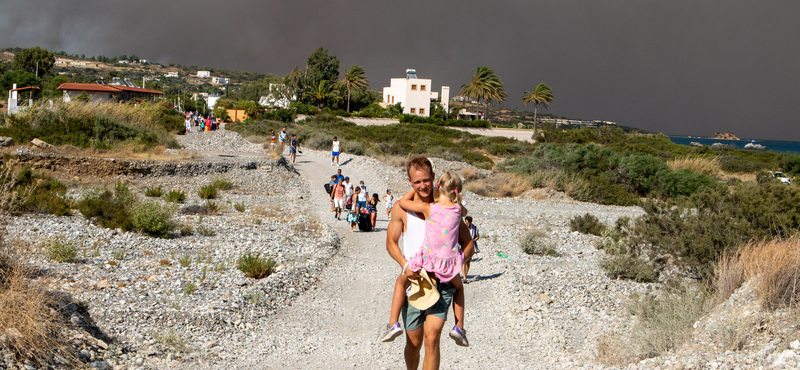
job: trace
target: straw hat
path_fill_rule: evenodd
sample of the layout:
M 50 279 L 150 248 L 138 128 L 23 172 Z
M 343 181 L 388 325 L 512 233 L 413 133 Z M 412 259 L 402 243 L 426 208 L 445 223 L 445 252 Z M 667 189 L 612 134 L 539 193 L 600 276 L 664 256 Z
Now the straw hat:
M 436 282 L 432 280 L 424 269 L 419 270 L 420 279 L 409 280 L 411 281 L 410 289 L 410 293 L 408 296 L 408 301 L 410 305 L 420 310 L 424 310 L 429 308 L 435 304 L 439 299 L 440 296 L 436 286 Z

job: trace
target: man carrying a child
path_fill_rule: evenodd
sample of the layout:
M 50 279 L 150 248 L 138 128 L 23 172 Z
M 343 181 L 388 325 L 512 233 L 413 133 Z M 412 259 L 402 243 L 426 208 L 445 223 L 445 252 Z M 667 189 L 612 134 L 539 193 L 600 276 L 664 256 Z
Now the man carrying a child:
M 402 316 L 406 334 L 406 343 L 404 353 L 407 369 L 417 369 L 420 361 L 420 351 L 424 344 L 425 354 L 422 369 L 438 369 L 440 362 L 440 338 L 455 291 L 454 287 L 447 283 L 436 284 L 440 294 L 439 301 L 427 310 L 421 311 L 405 303 L 402 312 Z M 408 260 L 421 248 L 425 229 L 425 221 L 417 213 L 404 211 L 401 207 L 393 207 L 391 219 L 387 228 L 386 248 L 391 257 L 403 268 Z M 416 194 L 414 202 L 433 203 L 433 186 L 435 178 L 431 163 L 425 156 L 419 156 L 411 158 L 405 165 L 409 182 Z M 458 232 L 459 243 L 463 246 L 465 260 L 471 259 L 473 253 L 472 238 L 468 228 L 462 220 Z M 406 275 L 409 279 L 420 279 L 419 274 L 407 268 Z M 403 235 L 403 247 L 399 245 L 400 235 Z

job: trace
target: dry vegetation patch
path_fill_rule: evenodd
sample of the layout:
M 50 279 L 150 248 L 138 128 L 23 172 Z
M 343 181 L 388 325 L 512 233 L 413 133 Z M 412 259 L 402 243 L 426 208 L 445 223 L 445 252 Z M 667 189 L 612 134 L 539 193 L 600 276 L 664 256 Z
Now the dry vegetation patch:
M 697 156 L 686 156 L 677 158 L 667 161 L 668 167 L 673 171 L 677 171 L 683 169 L 687 169 L 691 171 L 704 174 L 711 177 L 720 178 L 723 176 L 723 172 L 720 167 L 718 158 L 712 158 Z
M 466 168 L 461 171 L 466 182 L 465 189 L 482 196 L 489 197 L 516 197 L 532 189 L 530 182 L 520 176 L 506 173 L 494 173 L 485 175 L 471 168 Z

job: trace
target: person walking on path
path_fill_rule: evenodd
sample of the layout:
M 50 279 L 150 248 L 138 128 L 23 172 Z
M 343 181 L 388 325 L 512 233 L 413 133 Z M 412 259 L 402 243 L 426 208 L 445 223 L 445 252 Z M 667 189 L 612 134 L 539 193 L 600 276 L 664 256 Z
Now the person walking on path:
M 393 197 L 391 189 L 387 189 L 386 193 L 383 197 L 383 199 L 386 204 L 386 210 L 387 218 L 389 217 L 392 209 L 393 203 Z
M 347 216 L 347 220 L 350 224 L 350 231 L 353 232 L 356 230 L 358 222 L 358 217 L 361 210 L 359 204 L 357 200 L 361 192 L 360 188 L 355 188 L 354 192 L 351 198 L 352 204 L 353 204 L 351 212 L 349 212 Z
M 296 134 L 293 134 L 290 141 L 290 161 L 293 165 L 296 162 L 297 146 Z
M 185 124 L 186 134 L 189 134 L 191 131 L 192 124 L 191 120 L 187 115 L 187 117 L 184 123 Z
M 367 190 L 365 186 L 363 181 L 360 181 L 360 187 L 356 188 L 358 196 L 357 199 L 359 208 L 366 208 L 367 204 L 368 191 Z
M 420 361 L 420 350 L 425 346 L 425 356 L 422 368 L 428 370 L 438 369 L 440 362 L 440 337 L 455 290 L 451 284 L 443 283 L 436 286 L 440 294 L 440 300 L 427 310 L 421 311 L 404 302 L 402 313 L 406 334 L 404 357 L 408 369 L 418 369 Z M 425 221 L 423 215 L 393 207 L 391 219 L 387 228 L 386 248 L 389 254 L 401 268 L 420 250 L 425 234 Z M 430 161 L 424 156 L 410 158 L 406 165 L 408 180 L 415 194 L 414 202 L 433 203 L 433 183 L 435 176 Z M 459 226 L 458 235 L 459 244 L 463 245 L 464 259 L 470 259 L 473 253 L 472 242 L 466 226 L 462 221 Z M 410 279 L 420 279 L 419 273 L 406 269 L 406 277 Z M 399 244 L 400 236 L 403 235 L 403 248 Z
M 271 135 L 270 144 L 271 150 L 275 150 L 276 144 L 276 136 L 273 129 L 272 131 L 271 129 Z
M 281 155 L 283 153 L 283 149 L 285 146 L 288 135 L 286 131 L 286 127 L 283 127 L 278 137 L 281 151 Z
M 350 181 L 350 179 L 349 177 L 345 177 L 344 180 L 344 184 L 346 192 L 346 194 L 348 198 L 352 196 L 354 190 L 354 186 L 353 185 Z
M 373 229 L 375 228 L 377 220 L 377 206 L 379 202 L 378 195 L 379 194 L 375 193 L 367 200 L 367 209 Z
M 473 244 L 474 254 L 480 253 L 477 242 L 480 238 L 480 234 L 476 225 L 474 225 L 472 216 L 467 216 L 463 219 L 465 223 L 469 229 L 470 235 L 472 239 Z M 464 282 L 467 283 L 469 282 L 468 277 L 468 272 L 470 267 L 471 259 L 465 259 L 463 265 L 463 274 Z
M 334 136 L 332 144 L 332 150 L 331 148 L 332 153 L 331 166 L 335 165 L 334 164 L 334 159 L 335 161 L 337 166 L 339 166 L 340 144 L 340 143 L 337 138 L 337 137 Z
M 339 220 L 343 209 L 344 209 L 345 189 L 344 185 L 341 181 L 337 181 L 331 193 L 331 198 L 333 202 L 334 211 L 334 215 L 337 220 Z

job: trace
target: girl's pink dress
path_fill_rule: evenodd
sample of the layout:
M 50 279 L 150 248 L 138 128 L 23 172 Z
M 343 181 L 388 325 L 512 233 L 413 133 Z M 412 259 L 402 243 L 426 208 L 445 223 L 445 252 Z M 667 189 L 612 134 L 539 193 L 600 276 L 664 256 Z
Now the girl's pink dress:
M 433 272 L 440 282 L 448 282 L 461 272 L 463 260 L 463 253 L 458 246 L 458 229 L 461 218 L 461 207 L 457 204 L 451 207 L 445 207 L 438 203 L 433 203 L 431 207 L 431 215 L 425 222 L 425 236 L 421 248 L 408 262 L 412 271 L 417 271 L 423 267 L 429 274 Z

